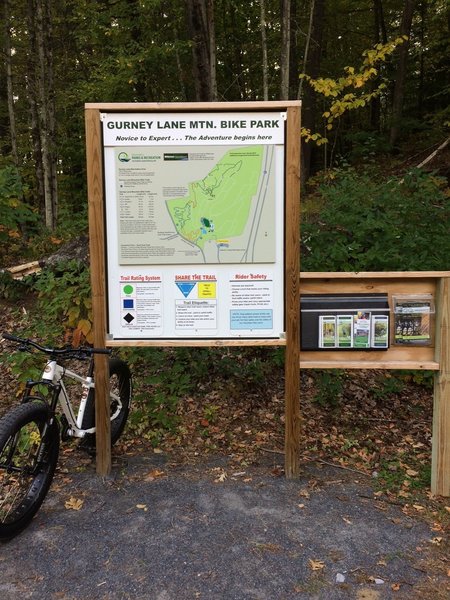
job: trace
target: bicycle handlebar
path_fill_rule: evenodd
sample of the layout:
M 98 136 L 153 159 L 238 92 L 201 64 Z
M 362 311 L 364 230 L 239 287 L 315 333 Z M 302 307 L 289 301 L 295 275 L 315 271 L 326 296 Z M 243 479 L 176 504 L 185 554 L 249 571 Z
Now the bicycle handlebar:
M 71 347 L 57 348 L 47 348 L 30 339 L 25 339 L 17 337 L 5 332 L 1 335 L 5 339 L 21 345 L 20 350 L 30 351 L 34 348 L 41 352 L 51 355 L 64 356 L 76 358 L 85 358 L 94 354 L 111 354 L 112 350 L 103 348 L 93 348 L 84 346 L 76 348 Z

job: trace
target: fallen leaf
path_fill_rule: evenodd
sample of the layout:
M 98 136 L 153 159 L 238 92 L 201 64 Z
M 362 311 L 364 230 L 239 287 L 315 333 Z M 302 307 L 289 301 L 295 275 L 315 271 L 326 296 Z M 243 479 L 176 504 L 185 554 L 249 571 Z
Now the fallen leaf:
M 399 591 L 401 586 L 400 585 L 399 583 L 395 583 L 391 585 L 391 589 L 394 591 Z
M 137 504 L 136 507 L 137 508 L 145 511 L 145 513 L 148 509 L 146 504 Z
M 325 567 L 325 563 L 321 560 L 317 560 L 309 559 L 310 568 L 314 571 L 320 570 L 324 568 Z
M 407 469 L 406 472 L 407 475 L 411 477 L 415 477 L 420 474 L 419 473 L 419 472 L 412 469 Z
M 345 517 L 342 517 L 343 521 L 347 523 L 348 524 L 352 524 L 352 521 L 349 519 Z
M 435 545 L 440 545 L 443 539 L 442 537 L 435 537 L 431 539 L 430 542 L 431 543 Z
M 144 478 L 144 481 L 153 481 L 155 478 L 163 476 L 165 474 L 164 471 L 161 471 L 157 469 L 150 471 Z
M 413 508 L 419 512 L 423 511 L 426 509 L 423 506 L 415 504 L 413 504 Z
M 81 509 L 84 503 L 85 502 L 81 499 L 77 499 L 73 497 L 70 498 L 70 499 L 65 502 L 65 508 L 68 509 L 75 510 L 77 511 Z

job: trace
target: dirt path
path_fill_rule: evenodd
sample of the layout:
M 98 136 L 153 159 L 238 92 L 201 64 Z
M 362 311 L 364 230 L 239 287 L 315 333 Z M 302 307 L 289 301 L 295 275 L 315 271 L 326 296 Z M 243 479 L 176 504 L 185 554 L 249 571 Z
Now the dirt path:
M 3 600 L 32 598 L 76 600 L 87 599 L 133 599 L 176 600 L 201 598 L 209 600 L 355 599 L 362 600 L 445 598 L 448 591 L 448 577 L 430 572 L 435 535 L 429 525 L 404 514 L 399 506 L 386 503 L 375 496 L 366 479 L 345 471 L 312 463 L 307 464 L 299 481 L 286 481 L 269 461 L 236 473 L 223 458 L 196 466 L 171 466 L 161 454 L 116 459 L 112 477 L 105 481 L 96 476 L 92 464 L 81 473 L 69 466 L 68 472 L 59 474 L 43 507 L 29 528 L 14 540 L 0 546 L 0 596 Z

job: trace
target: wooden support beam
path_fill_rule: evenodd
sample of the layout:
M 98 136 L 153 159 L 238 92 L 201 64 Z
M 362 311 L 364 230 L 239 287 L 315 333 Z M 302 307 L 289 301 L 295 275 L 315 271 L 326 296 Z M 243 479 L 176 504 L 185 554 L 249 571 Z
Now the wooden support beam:
M 285 373 L 285 475 L 287 479 L 299 477 L 300 442 L 300 429 L 301 425 L 299 392 L 300 382 L 300 317 L 299 313 L 300 230 L 300 147 L 299 139 L 300 133 L 300 106 L 289 108 L 287 115 L 287 125 L 288 137 L 286 145 L 286 171 L 285 266 L 285 310 L 286 332 Z
M 433 494 L 450 497 L 450 337 L 450 277 L 439 279 L 436 294 L 436 304 L 437 308 L 436 321 L 436 360 L 440 365 L 440 370 L 435 375 L 432 445 L 432 463 L 431 490 Z
M 103 171 L 100 112 L 98 109 L 87 109 L 85 114 L 86 132 L 87 136 L 86 143 L 90 250 L 94 345 L 98 348 L 104 348 L 106 339 L 105 268 L 104 210 L 103 201 Z M 95 387 L 96 465 L 98 475 L 107 476 L 111 470 L 111 445 L 108 361 L 106 355 L 96 354 L 95 359 Z

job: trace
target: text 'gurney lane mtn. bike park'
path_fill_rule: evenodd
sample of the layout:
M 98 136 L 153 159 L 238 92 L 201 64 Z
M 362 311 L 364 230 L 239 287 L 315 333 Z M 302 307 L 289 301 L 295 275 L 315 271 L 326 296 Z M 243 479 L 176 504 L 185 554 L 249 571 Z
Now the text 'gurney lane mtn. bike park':
M 28 380 L 22 393 L 21 404 L 10 409 L 0 420 L 0 540 L 4 541 L 13 537 L 25 528 L 39 509 L 49 489 L 58 460 L 60 439 L 65 440 L 71 437 L 80 438 L 83 446 L 95 448 L 95 390 L 94 353 L 110 354 L 110 350 L 85 347 L 46 348 L 30 339 L 24 339 L 4 333 L 3 338 L 18 345 L 18 351 L 37 352 L 47 354 L 47 360 L 40 380 Z M 111 417 L 111 444 L 115 443 L 123 432 L 129 412 L 132 388 L 131 373 L 126 363 L 116 358 L 109 358 L 110 411 Z M 80 375 L 66 366 L 65 362 L 70 359 L 89 361 L 87 375 Z M 63 414 L 56 414 L 58 403 Z

